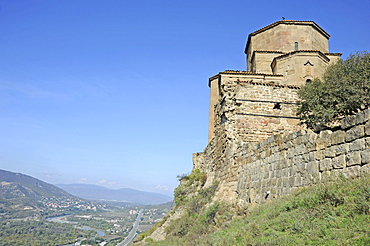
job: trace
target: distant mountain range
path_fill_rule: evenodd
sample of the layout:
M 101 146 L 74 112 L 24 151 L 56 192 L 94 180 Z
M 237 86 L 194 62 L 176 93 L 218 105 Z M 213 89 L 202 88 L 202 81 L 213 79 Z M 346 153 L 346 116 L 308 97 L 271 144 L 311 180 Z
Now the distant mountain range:
M 23 174 L 2 170 L 0 168 L 0 216 L 5 218 L 9 217 L 14 218 L 19 217 L 40 216 L 46 208 L 47 201 L 64 200 L 68 200 L 81 201 L 81 199 L 76 197 L 57 187 L 32 177 Z
M 9 199 L 21 198 L 25 197 L 29 198 L 33 200 L 38 200 L 43 197 L 72 197 L 72 195 L 68 193 L 64 190 L 53 185 L 23 174 L 10 172 L 11 171 L 0 170 L 0 198 Z
M 95 185 L 79 184 L 72 184 L 68 185 L 62 184 L 56 186 L 24 174 L 12 172 L 0 169 L 0 218 L 12 218 L 37 217 L 45 215 L 50 210 L 51 206 L 65 207 L 66 209 L 72 209 L 71 204 L 79 204 L 92 205 L 93 203 L 84 199 L 94 200 L 109 201 L 113 205 L 126 205 L 130 204 L 137 205 L 155 205 L 165 203 L 171 201 L 171 197 L 156 193 L 145 192 L 132 189 L 122 189 L 114 190 Z M 68 208 L 64 205 L 70 206 Z
M 96 185 L 84 184 L 57 184 L 58 187 L 76 196 L 86 199 L 93 200 L 123 202 L 139 204 L 146 205 L 152 205 L 165 203 L 171 201 L 172 199 L 171 197 L 158 193 L 146 192 L 128 188 L 116 189 L 111 189 Z

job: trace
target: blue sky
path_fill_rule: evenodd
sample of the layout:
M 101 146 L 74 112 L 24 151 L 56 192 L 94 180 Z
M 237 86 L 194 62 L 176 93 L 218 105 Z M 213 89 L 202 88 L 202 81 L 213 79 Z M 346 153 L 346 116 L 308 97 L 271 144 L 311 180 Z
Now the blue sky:
M 192 168 L 191 153 L 203 151 L 207 143 L 208 113 L 209 99 L 208 78 L 224 70 L 245 70 L 245 56 L 243 52 L 248 34 L 283 18 L 294 20 L 313 20 L 331 35 L 329 42 L 330 51 L 343 53 L 343 58 L 356 51 L 370 50 L 370 0 L 262 1 L 142 0 L 131 1 L 121 0 L 0 0 L 0 168 L 33 176 L 50 183 L 81 183 L 98 184 L 112 188 L 128 187 L 141 190 L 172 194 L 172 190 L 178 183 L 175 176 L 190 172 Z

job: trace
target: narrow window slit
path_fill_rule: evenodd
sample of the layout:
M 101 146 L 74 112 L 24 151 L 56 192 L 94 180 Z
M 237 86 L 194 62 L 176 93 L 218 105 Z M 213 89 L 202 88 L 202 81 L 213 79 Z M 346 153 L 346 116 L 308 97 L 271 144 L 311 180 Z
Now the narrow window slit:
M 279 103 L 275 103 L 273 109 L 276 109 L 281 110 L 281 104 Z

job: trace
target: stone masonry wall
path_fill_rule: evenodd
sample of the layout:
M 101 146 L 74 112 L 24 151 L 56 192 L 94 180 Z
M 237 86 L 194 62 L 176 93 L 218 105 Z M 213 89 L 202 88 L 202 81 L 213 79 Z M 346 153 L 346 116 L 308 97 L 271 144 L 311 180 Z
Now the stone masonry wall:
M 239 137 L 244 141 L 251 142 L 258 142 L 271 136 L 285 132 L 296 131 L 303 128 L 298 125 L 299 121 L 295 116 L 296 104 L 298 100 L 297 92 L 298 88 L 293 86 L 267 85 L 250 82 L 242 82 L 242 84 L 236 88 L 235 99 L 235 114 L 233 118 L 235 120 L 237 133 Z
M 208 178 L 205 186 L 210 185 L 214 182 L 219 182 L 219 188 L 214 198 L 242 206 L 252 203 L 258 203 L 266 199 L 288 194 L 300 187 L 309 186 L 318 182 L 324 182 L 341 175 L 347 178 L 353 178 L 358 177 L 365 173 L 370 173 L 370 108 L 352 116 L 348 117 L 342 120 L 340 129 L 333 131 L 323 131 L 318 134 L 308 130 L 302 130 L 287 134 L 272 136 L 258 143 L 246 142 L 239 138 L 236 131 L 230 131 L 232 127 L 229 122 L 225 122 L 217 131 L 215 136 L 202 153 L 193 154 L 194 169 L 200 169 L 206 173 Z
M 300 87 L 250 81 L 245 81 L 229 79 L 224 81 L 220 87 L 220 97 L 214 109 L 215 132 L 220 127 L 225 129 L 228 135 L 232 135 L 232 138 L 239 138 L 243 141 L 252 142 L 258 142 L 269 137 L 280 133 L 296 131 L 303 128 L 298 126 L 299 120 L 295 117 L 295 110 L 298 99 L 297 91 Z
M 219 190 L 215 196 L 233 203 L 236 199 L 238 182 L 238 170 L 240 163 L 238 157 L 239 153 L 237 148 L 240 143 L 251 142 L 257 142 L 279 133 L 288 132 L 293 132 L 302 128 L 297 126 L 298 120 L 290 116 L 294 115 L 295 104 L 298 99 L 296 93 L 299 88 L 295 86 L 278 85 L 273 83 L 266 83 L 251 81 L 242 81 L 238 78 L 231 77 L 223 80 L 219 88 L 220 96 L 214 108 L 214 118 L 215 124 L 214 135 L 203 153 L 198 153 L 193 155 L 194 168 L 199 169 L 207 173 L 208 178 L 206 185 L 211 185 L 214 181 L 219 181 Z M 281 104 L 279 109 L 274 108 L 277 102 Z
M 342 120 L 341 125 L 341 129 L 334 131 L 324 131 L 319 134 L 309 131 L 300 131 L 285 135 L 277 135 L 254 145 L 246 144 L 240 146 L 239 163 L 240 161 L 237 194 L 238 192 L 238 203 L 241 204 L 259 202 L 263 201 L 266 197 L 275 197 L 290 193 L 295 189 L 299 187 L 309 186 L 314 183 L 326 181 L 342 175 L 346 178 L 355 178 L 370 172 L 370 108 L 354 116 L 350 116 Z

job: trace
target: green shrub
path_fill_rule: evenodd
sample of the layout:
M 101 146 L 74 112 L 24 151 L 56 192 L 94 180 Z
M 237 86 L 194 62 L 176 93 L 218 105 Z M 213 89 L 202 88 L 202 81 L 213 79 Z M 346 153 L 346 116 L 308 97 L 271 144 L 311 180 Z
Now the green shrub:
M 217 202 L 213 204 L 206 210 L 206 211 L 204 215 L 203 220 L 206 223 L 210 223 L 215 224 L 215 220 L 214 220 L 217 213 L 219 212 L 220 208 L 220 204 L 221 203 Z
M 187 175 L 179 175 L 177 176 L 178 178 L 181 182 L 179 186 L 175 188 L 174 193 L 175 204 L 178 206 L 185 203 L 186 202 L 188 198 L 188 194 L 195 192 L 198 188 L 204 185 L 207 179 L 207 175 L 203 172 L 202 172 L 198 169 L 194 169 L 191 174 Z
M 186 235 L 194 221 L 192 220 L 191 216 L 184 216 L 171 222 L 170 226 L 166 228 L 166 233 L 170 235 L 178 237 L 182 237 Z
M 330 126 L 330 124 L 339 120 L 345 116 L 353 114 L 370 106 L 370 53 L 366 52 L 359 52 L 351 56 L 346 60 L 340 60 L 334 64 L 330 65 L 327 69 L 323 77 L 323 81 L 316 79 L 310 84 L 303 87 L 298 93 L 301 100 L 298 102 L 297 114 L 306 125 L 310 128 L 318 130 L 324 127 Z
M 198 181 L 202 184 L 200 185 L 204 185 L 204 183 L 205 183 L 207 179 L 207 175 L 203 172 L 202 172 L 198 169 L 194 169 L 190 175 L 188 177 L 189 182 L 190 180 L 190 184 L 192 184 L 196 181 Z
M 182 175 L 177 175 L 177 179 L 180 181 L 184 180 L 188 180 L 189 176 L 189 174 L 180 174 Z
M 174 196 L 175 204 L 178 205 L 179 205 L 186 201 L 188 192 L 187 187 L 181 186 L 183 185 L 179 185 L 179 186 L 175 188 L 174 192 Z

